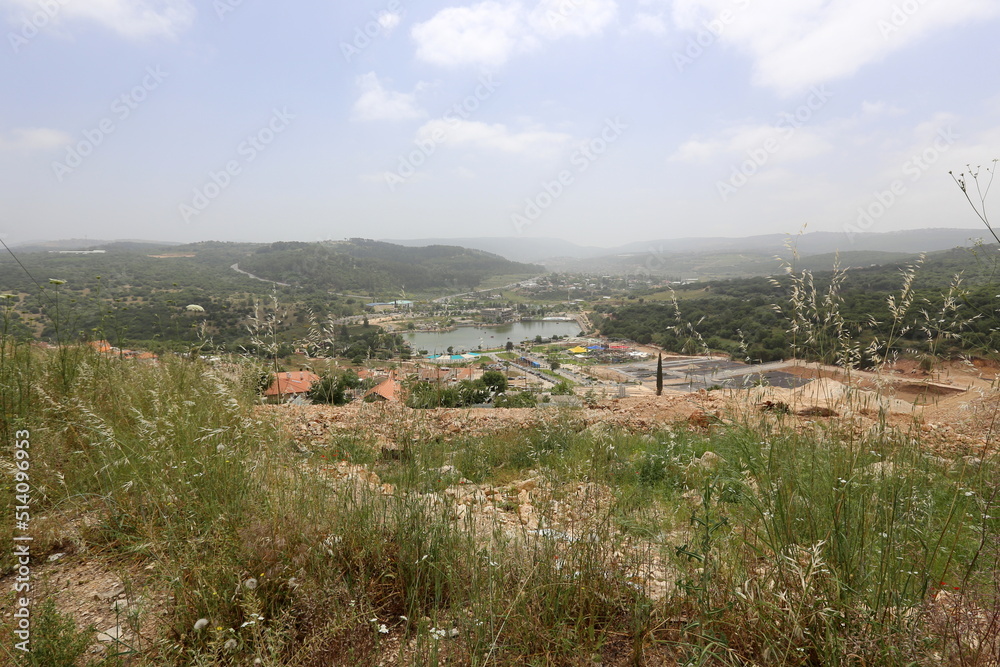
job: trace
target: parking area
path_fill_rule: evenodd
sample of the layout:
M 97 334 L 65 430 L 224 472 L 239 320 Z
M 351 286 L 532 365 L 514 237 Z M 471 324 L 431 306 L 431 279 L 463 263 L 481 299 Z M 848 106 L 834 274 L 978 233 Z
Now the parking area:
M 750 365 L 722 358 L 706 357 L 686 357 L 682 358 L 664 358 L 663 363 L 664 388 L 676 391 L 696 391 L 713 387 L 736 388 L 761 384 L 780 387 L 793 388 L 804 385 L 808 380 L 780 370 L 787 366 L 786 362 L 778 362 Z M 613 367 L 629 379 L 641 382 L 647 386 L 655 385 L 657 361 L 653 360 Z

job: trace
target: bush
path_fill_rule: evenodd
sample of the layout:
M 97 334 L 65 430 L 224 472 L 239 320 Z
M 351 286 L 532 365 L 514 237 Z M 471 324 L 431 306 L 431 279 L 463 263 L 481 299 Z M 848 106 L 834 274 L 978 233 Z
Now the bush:
M 529 392 L 518 392 L 511 394 L 502 394 L 496 397 L 494 404 L 496 408 L 517 408 L 534 407 L 538 404 L 535 396 Z
M 553 386 L 550 390 L 550 395 L 572 395 L 574 392 L 569 382 L 564 380 Z
M 30 652 L 24 654 L 17 664 L 34 667 L 50 667 L 60 665 L 76 665 L 86 652 L 95 629 L 92 627 L 78 630 L 75 622 L 71 616 L 62 614 L 58 611 L 52 598 L 46 598 L 35 612 L 36 616 L 30 644 Z
M 360 380 L 353 370 L 349 370 L 340 373 L 327 375 L 313 385 L 308 392 L 309 399 L 316 403 L 320 403 L 336 405 L 342 405 L 350 402 L 352 396 L 349 391 L 357 388 L 360 384 Z
M 501 393 L 507 390 L 508 385 L 508 381 L 504 374 L 495 370 L 485 371 L 481 379 L 484 385 L 494 391 L 494 392 Z

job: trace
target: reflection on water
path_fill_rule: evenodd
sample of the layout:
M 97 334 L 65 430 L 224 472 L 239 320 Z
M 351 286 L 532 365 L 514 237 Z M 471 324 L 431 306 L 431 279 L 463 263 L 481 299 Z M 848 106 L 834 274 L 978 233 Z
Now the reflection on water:
M 446 351 L 450 345 L 455 352 L 474 351 L 482 347 L 483 349 L 504 347 L 508 340 L 516 344 L 526 339 L 533 339 L 537 336 L 548 338 L 554 335 L 565 336 L 576 336 L 580 331 L 580 325 L 574 321 L 529 321 L 486 327 L 460 327 L 452 331 L 444 332 L 402 332 L 405 340 L 411 344 L 415 350 L 427 350 L 431 353 Z

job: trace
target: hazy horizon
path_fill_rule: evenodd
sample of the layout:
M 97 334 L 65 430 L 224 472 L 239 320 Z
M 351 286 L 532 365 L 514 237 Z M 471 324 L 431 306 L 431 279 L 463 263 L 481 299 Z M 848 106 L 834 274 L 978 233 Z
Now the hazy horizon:
M 747 236 L 815 230 L 853 234 L 929 228 L 975 229 L 977 221 L 949 174 L 1000 157 L 1000 93 L 984 84 L 985 70 L 966 54 L 990 53 L 1000 24 L 1000 4 L 986 0 L 928 3 L 917 0 L 834 0 L 817 4 L 769 0 L 459 0 L 412 5 L 402 0 L 363 1 L 348 6 L 309 2 L 290 8 L 233 0 L 110 0 L 103 2 L 0 0 L 7 40 L 0 77 L 9 93 L 0 103 L 0 176 L 4 180 L 0 237 L 10 245 L 80 237 L 185 242 L 208 239 L 260 242 L 284 239 L 554 238 L 602 248 L 656 239 Z

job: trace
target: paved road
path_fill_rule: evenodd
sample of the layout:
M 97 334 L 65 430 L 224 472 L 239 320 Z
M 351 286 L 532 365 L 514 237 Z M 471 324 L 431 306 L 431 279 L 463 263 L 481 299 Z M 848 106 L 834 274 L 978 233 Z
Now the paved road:
M 237 272 L 245 275 L 251 278 L 256 280 L 273 284 L 281 286 L 291 287 L 290 284 L 270 280 L 262 278 L 243 270 L 239 268 L 238 263 L 234 263 L 230 268 Z
M 463 296 L 472 295 L 485 291 L 508 289 L 520 285 L 525 282 L 529 282 L 537 279 L 543 277 L 542 275 L 530 278 L 515 282 L 505 286 L 495 288 L 491 288 L 491 290 L 480 289 L 462 293 L 450 295 L 433 299 L 432 303 L 439 303 Z

